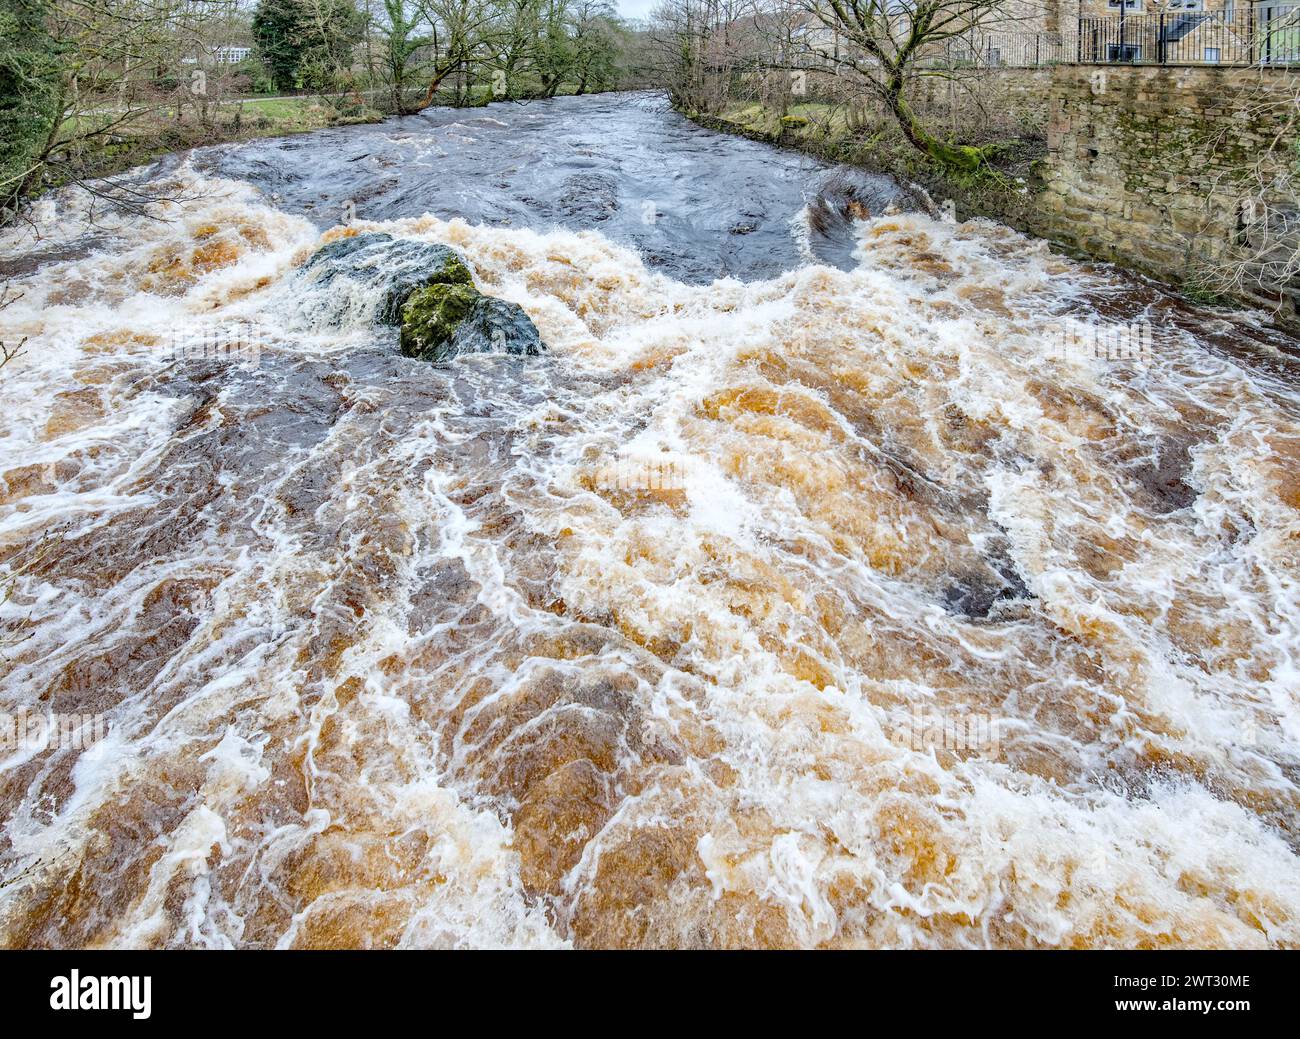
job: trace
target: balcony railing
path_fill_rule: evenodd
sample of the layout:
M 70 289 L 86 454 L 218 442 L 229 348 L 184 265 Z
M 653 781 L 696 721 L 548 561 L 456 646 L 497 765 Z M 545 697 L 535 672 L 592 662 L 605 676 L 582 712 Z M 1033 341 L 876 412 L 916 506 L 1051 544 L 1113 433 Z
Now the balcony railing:
M 1180 11 L 1142 15 L 1126 14 L 1078 19 L 1076 51 L 1070 60 L 1084 64 L 1223 65 L 1300 65 L 1300 6 L 1257 7 L 1238 12 Z
M 945 42 L 944 62 L 953 67 L 1032 68 L 1075 61 L 1074 50 L 1068 46 L 1068 41 L 1059 33 L 1040 33 L 1017 31 L 988 31 L 980 29 Z

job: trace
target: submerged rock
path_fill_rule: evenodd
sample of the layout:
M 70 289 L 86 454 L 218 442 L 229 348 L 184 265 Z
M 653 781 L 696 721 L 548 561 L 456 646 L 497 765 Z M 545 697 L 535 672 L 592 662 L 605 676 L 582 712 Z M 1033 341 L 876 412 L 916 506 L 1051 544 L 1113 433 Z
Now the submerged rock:
M 537 355 L 546 350 L 533 323 L 518 305 L 484 295 L 474 285 L 470 270 L 452 248 L 392 236 L 383 232 L 371 232 L 340 238 L 322 247 L 304 264 L 303 276 L 316 287 L 330 289 L 317 294 L 329 321 L 368 319 L 379 325 L 401 325 L 400 346 L 404 355 L 430 361 L 442 361 L 463 353 L 500 352 L 517 355 Z

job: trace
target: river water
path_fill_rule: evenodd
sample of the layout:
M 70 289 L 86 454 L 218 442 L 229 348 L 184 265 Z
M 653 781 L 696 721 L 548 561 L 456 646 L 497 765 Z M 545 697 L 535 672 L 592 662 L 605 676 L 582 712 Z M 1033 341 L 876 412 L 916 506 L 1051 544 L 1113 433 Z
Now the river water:
M 1300 377 L 1295 344 L 1244 315 L 1211 314 L 1109 269 L 1080 266 L 992 222 L 951 223 L 910 211 L 892 183 L 691 126 L 648 94 L 495 106 L 207 150 L 159 164 L 133 182 L 156 199 L 137 215 L 115 214 L 83 193 L 48 199 L 0 240 L 3 340 L 27 345 L 0 377 L 0 720 L 94 715 L 103 739 L 12 739 L 0 749 L 0 943 L 10 946 L 1294 946 L 1300 943 Z M 360 229 L 454 246 L 485 291 L 523 305 L 550 349 L 542 358 L 470 355 L 436 367 L 399 356 L 392 331 L 373 328 L 365 292 L 298 273 L 320 243 Z M 1141 352 L 1098 350 L 1098 328 L 1123 331 Z

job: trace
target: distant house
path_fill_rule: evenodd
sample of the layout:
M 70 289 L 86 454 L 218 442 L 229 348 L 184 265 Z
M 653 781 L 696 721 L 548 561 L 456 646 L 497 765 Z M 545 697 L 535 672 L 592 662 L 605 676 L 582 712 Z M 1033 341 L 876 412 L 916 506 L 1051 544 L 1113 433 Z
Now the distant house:
M 248 58 L 252 53 L 252 48 L 248 46 L 224 45 L 213 48 L 204 54 L 205 60 L 202 64 L 225 65 L 234 65 Z M 198 55 L 192 54 L 181 59 L 184 64 L 195 65 L 200 63 Z

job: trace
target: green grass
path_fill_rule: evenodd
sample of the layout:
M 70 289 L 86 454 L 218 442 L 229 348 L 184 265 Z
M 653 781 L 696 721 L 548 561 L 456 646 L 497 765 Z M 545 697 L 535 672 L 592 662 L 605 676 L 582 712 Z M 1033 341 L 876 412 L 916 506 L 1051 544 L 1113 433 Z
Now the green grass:
M 153 160 L 172 151 L 235 140 L 287 135 L 319 129 L 343 121 L 359 121 L 357 116 L 344 120 L 327 104 L 310 97 L 297 98 L 232 100 L 210 107 L 208 124 L 199 123 L 195 108 L 186 105 L 181 122 L 176 120 L 174 107 L 167 106 L 141 114 L 127 123 L 119 123 L 120 114 L 108 111 L 85 114 L 65 121 L 60 130 L 61 144 L 54 149 L 51 187 L 70 179 L 107 176 Z
M 799 134 L 840 134 L 848 131 L 847 114 L 844 107 L 823 103 L 809 102 L 791 105 L 788 109 L 786 115 L 795 119 L 807 120 L 807 126 L 795 130 Z M 780 132 L 782 128 L 780 113 L 759 103 L 736 102 L 726 107 L 720 114 L 721 118 L 736 124 L 753 133 L 772 134 Z
M 311 99 L 302 98 L 282 99 L 246 100 L 238 104 L 232 102 L 221 107 L 229 109 L 242 107 L 245 118 L 252 116 L 263 116 L 275 122 L 299 124 L 309 121 L 309 110 L 312 106 Z

